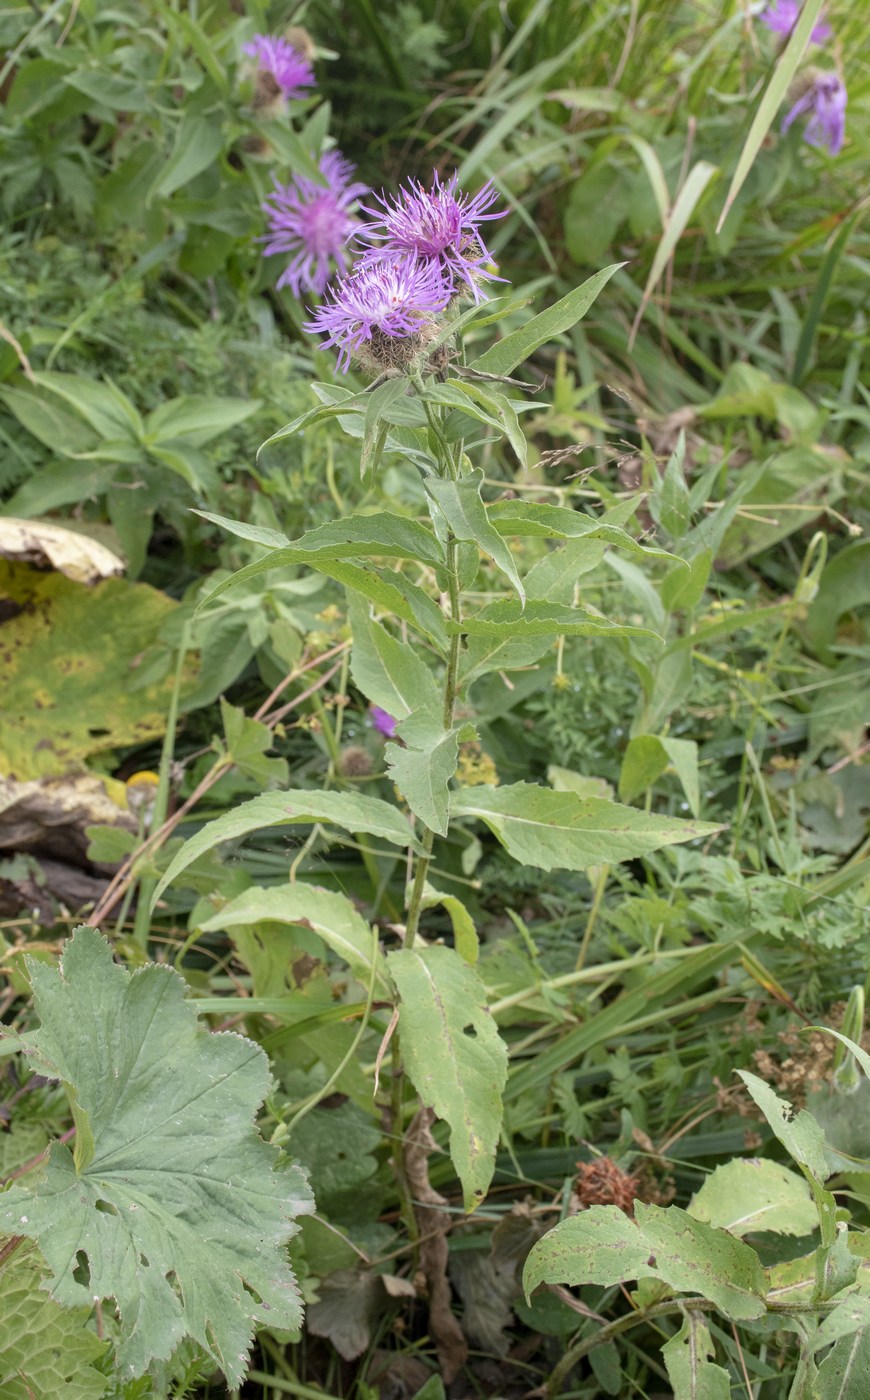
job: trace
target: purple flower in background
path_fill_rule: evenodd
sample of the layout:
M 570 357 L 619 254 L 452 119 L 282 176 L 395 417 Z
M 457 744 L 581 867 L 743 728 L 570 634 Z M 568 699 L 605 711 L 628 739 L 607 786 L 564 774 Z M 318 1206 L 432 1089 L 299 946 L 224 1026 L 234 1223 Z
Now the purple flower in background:
M 485 267 L 492 259 L 479 229 L 481 222 L 502 217 L 506 211 L 487 212 L 499 196 L 490 180 L 473 198 L 458 191 L 456 172 L 445 185 L 435 171 L 431 190 L 426 190 L 419 182 L 411 182 L 394 197 L 376 196 L 381 210 L 362 206 L 375 222 L 363 226 L 357 236 L 372 244 L 366 258 L 392 257 L 399 253 L 436 263 L 454 284 L 464 284 L 477 302 L 481 299 L 478 283 L 482 279 L 503 281 Z
M 395 738 L 397 721 L 386 711 L 373 703 L 369 708 L 371 719 L 376 729 L 387 738 Z
M 257 34 L 251 41 L 243 46 L 243 52 L 256 60 L 259 70 L 270 74 L 285 98 L 294 99 L 306 96 L 304 89 L 315 86 L 315 77 L 309 61 L 291 44 L 283 38 Z
M 446 287 L 437 263 L 422 264 L 410 259 L 397 259 L 391 261 L 363 259 L 348 276 L 332 284 L 327 290 L 326 299 L 304 326 L 307 331 L 326 334 L 325 344 L 338 347 L 338 368 L 346 371 L 353 353 L 371 351 L 369 357 L 380 368 L 405 368 L 421 345 L 421 335 L 427 320 L 444 309 L 450 297 L 450 288 Z M 408 341 L 404 347 L 396 342 Z
M 772 0 L 771 4 L 760 15 L 761 21 L 773 32 L 786 36 L 790 35 L 798 20 L 801 6 L 801 0 Z M 811 35 L 811 42 L 821 44 L 831 36 L 831 27 L 821 20 L 813 29 Z
M 302 175 L 295 175 L 285 187 L 278 184 L 261 207 L 268 217 L 269 233 L 262 238 L 264 255 L 294 254 L 277 283 L 279 289 L 288 284 L 297 298 L 303 290 L 322 294 L 331 275 L 333 261 L 345 272 L 348 264 L 345 245 L 357 222 L 349 213 L 356 200 L 369 191 L 365 185 L 351 180 L 355 167 L 335 150 L 321 157 L 319 168 L 327 183 L 323 186 Z
M 806 113 L 810 115 L 804 131 L 804 139 L 814 147 L 826 146 L 832 155 L 836 155 L 842 147 L 845 133 L 845 113 L 847 102 L 847 94 L 845 86 L 836 74 L 817 72 L 808 88 L 792 106 L 782 123 L 782 131 L 786 132 L 797 118 Z

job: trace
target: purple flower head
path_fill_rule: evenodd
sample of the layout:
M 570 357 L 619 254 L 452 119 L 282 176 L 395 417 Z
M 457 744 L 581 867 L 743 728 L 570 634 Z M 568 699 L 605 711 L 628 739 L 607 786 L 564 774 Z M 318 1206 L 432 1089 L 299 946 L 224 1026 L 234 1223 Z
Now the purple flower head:
M 370 715 L 375 728 L 387 738 L 395 738 L 397 721 L 386 711 L 373 703 L 369 708 Z
M 256 60 L 259 70 L 270 74 L 285 98 L 292 99 L 305 97 L 305 89 L 315 86 L 315 78 L 311 65 L 304 55 L 285 39 L 279 37 L 257 34 L 252 41 L 243 46 L 243 52 Z
M 261 207 L 268 217 L 269 233 L 259 240 L 265 244 L 264 255 L 287 254 L 294 255 L 276 284 L 279 289 L 288 284 L 297 298 L 303 290 L 323 294 L 331 275 L 333 262 L 346 272 L 348 262 L 345 245 L 357 222 L 350 211 L 356 200 L 368 192 L 366 185 L 351 180 L 355 167 L 336 151 L 330 151 L 320 159 L 319 168 L 327 183 L 323 186 L 297 173 L 286 186 L 278 184 Z
M 788 37 L 798 21 L 801 5 L 801 0 L 773 0 L 760 15 L 761 20 L 772 32 Z M 811 43 L 822 44 L 831 36 L 831 27 L 821 20 L 813 29 L 811 35 Z
M 444 185 L 435 171 L 431 191 L 412 181 L 394 197 L 376 196 L 381 210 L 362 206 L 375 222 L 363 225 L 357 236 L 372 244 L 366 258 L 394 257 L 397 253 L 436 263 L 453 284 L 454 291 L 463 283 L 477 302 L 481 300 L 479 280 L 501 280 L 485 266 L 493 261 L 479 229 L 480 222 L 503 217 L 505 210 L 487 212 L 499 195 L 490 180 L 473 198 L 457 190 L 457 173 Z
M 804 132 L 804 139 L 815 147 L 826 146 L 832 155 L 836 155 L 842 147 L 845 133 L 845 113 L 847 102 L 846 88 L 838 76 L 830 72 L 816 72 L 810 85 L 792 106 L 783 121 L 781 130 L 785 133 L 798 117 L 806 113 L 810 114 Z
M 421 347 L 423 334 L 430 319 L 445 309 L 450 297 L 450 288 L 444 284 L 439 265 L 394 257 L 391 261 L 362 259 L 350 275 L 334 283 L 327 289 L 325 301 L 304 325 L 305 330 L 326 335 L 325 345 L 337 346 L 339 352 L 338 365 L 343 372 L 348 368 L 353 353 L 379 367 L 407 368 Z

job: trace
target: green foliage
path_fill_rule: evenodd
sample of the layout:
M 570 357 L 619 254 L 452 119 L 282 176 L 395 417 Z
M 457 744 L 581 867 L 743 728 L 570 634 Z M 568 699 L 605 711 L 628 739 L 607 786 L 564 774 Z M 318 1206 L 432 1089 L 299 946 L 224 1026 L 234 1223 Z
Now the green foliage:
M 62 1395 L 70 1400 L 98 1400 L 106 1394 L 109 1382 L 97 1366 L 108 1347 L 88 1326 L 90 1304 L 77 1308 L 63 1308 L 44 1292 L 45 1272 L 33 1250 L 20 1249 L 0 1267 L 0 1384 L 3 1396 L 9 1400 L 47 1400 L 51 1396 Z

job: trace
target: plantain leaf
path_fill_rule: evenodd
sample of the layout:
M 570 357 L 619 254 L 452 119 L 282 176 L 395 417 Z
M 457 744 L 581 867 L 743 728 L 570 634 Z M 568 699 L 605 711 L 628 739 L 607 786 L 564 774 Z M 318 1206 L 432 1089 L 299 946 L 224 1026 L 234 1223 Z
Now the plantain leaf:
M 270 792 L 251 799 L 208 824 L 187 841 L 171 862 L 160 881 L 154 895 L 155 902 L 168 885 L 200 856 L 226 841 L 239 838 L 261 829 L 319 822 L 338 825 L 350 831 L 373 834 L 402 847 L 414 844 L 412 834 L 396 808 L 381 800 L 356 794 L 300 789 L 291 789 L 284 792 Z
M 65 1307 L 92 1307 L 94 1299 L 115 1298 L 120 1318 L 119 1365 L 129 1376 L 141 1375 L 153 1359 L 166 1359 L 184 1337 L 193 1337 L 224 1372 L 230 1388 L 240 1385 L 255 1325 L 298 1329 L 302 1307 L 284 1247 L 295 1231 L 293 1218 L 312 1209 L 311 1193 L 298 1168 L 279 1166 L 278 1153 L 261 1140 L 252 1121 L 271 1084 L 269 1062 L 260 1047 L 235 1033 L 211 1034 L 200 1024 L 182 978 L 168 967 L 149 964 L 132 974 L 114 964 L 108 944 L 94 929 L 80 928 L 65 946 L 59 968 L 27 959 L 40 1029 L 25 1037 L 37 1071 L 63 1083 L 72 1103 L 77 1132 L 75 1157 L 64 1144 L 54 1143 L 34 1191 L 14 1186 L 0 1200 L 0 1228 L 36 1239 L 51 1271 L 51 1295 Z
M 484 1198 L 493 1173 L 502 1117 L 502 1095 L 507 1073 L 507 1051 L 486 1004 L 486 992 L 479 976 L 454 949 L 436 946 L 418 950 L 401 950 L 387 955 L 388 967 L 399 993 L 399 1031 L 406 1069 L 423 1103 L 449 1124 L 451 1158 L 462 1185 L 466 1210 L 472 1210 Z
M 517 861 L 545 870 L 560 869 L 583 870 L 592 865 L 609 864 L 634 858 L 665 846 L 714 834 L 719 828 L 714 825 L 645 813 L 601 798 L 584 799 L 572 792 L 557 792 L 531 784 L 522 783 L 500 787 L 482 785 L 456 791 L 450 800 L 453 817 L 474 817 L 482 820 Z

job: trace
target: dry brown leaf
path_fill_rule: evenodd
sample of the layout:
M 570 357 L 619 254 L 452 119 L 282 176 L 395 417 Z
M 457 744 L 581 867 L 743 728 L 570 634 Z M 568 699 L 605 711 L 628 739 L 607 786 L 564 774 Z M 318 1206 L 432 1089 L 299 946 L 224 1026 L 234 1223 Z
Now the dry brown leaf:
M 120 575 L 125 571 L 123 561 L 104 545 L 84 534 L 46 521 L 0 517 L 0 557 L 29 564 L 42 569 L 49 568 L 57 570 L 75 582 L 93 584 L 102 579 Z
M 430 1130 L 435 1115 L 431 1109 L 421 1108 L 410 1124 L 406 1138 L 405 1153 L 405 1169 L 409 1186 L 416 1205 L 416 1214 L 420 1232 L 420 1264 L 428 1289 L 429 1317 L 429 1332 L 435 1344 L 444 1382 L 447 1386 L 454 1380 L 468 1359 L 468 1343 L 451 1306 L 452 1296 L 447 1274 L 449 1217 L 446 1212 L 447 1200 L 430 1185 L 428 1170 L 429 1155 L 438 1149 Z

